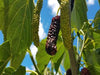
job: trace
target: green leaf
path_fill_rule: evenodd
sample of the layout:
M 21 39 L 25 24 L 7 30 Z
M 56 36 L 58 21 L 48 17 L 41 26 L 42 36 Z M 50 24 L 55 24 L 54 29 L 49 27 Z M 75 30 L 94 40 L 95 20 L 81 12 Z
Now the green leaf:
M 4 1 L 2 0 L 0 0 L 0 30 L 2 30 L 2 26 L 4 25 Z
M 71 21 L 72 27 L 78 28 L 78 29 L 82 28 L 82 24 L 83 26 L 84 22 L 87 22 L 87 11 L 86 0 L 75 0 L 74 7 L 74 8 L 71 15 Z
M 66 49 L 63 44 L 62 39 L 59 35 L 58 37 L 57 44 L 57 51 L 56 55 L 53 56 L 52 59 L 53 62 L 55 67 L 56 73 L 57 73 L 60 65 L 63 60 L 63 65 L 66 71 L 69 67 L 70 69 L 70 63 L 68 51 Z
M 100 35 L 100 10 L 98 10 L 95 16 L 94 21 L 94 26 L 95 32 L 99 33 Z
M 92 65 L 91 64 L 88 68 L 91 74 L 92 75 L 100 75 L 100 65 L 95 65 L 97 66 Z
M 98 33 L 93 32 L 93 37 L 95 44 L 95 48 L 97 48 L 95 49 L 100 48 L 100 34 Z
M 63 44 L 62 39 L 59 35 L 58 37 L 57 44 L 57 52 L 52 58 L 52 60 L 54 64 L 56 72 L 57 73 L 60 65 L 63 58 L 64 52 L 66 50 Z
M 64 48 L 65 50 L 64 46 L 61 45 L 61 46 L 58 50 L 56 54 L 56 55 L 53 56 L 52 61 L 53 61 L 56 72 L 57 73 L 60 65 L 63 58 L 64 52 Z
M 25 75 L 26 73 L 26 68 L 24 66 L 20 66 L 12 75 Z
M 98 64 L 97 60 L 96 59 L 95 50 L 94 52 L 91 48 L 90 51 L 88 48 L 87 50 L 83 50 L 85 51 L 84 54 L 84 58 L 87 63 L 87 65 L 92 64 L 90 65 L 94 65 Z
M 5 68 L 2 75 L 13 75 L 11 74 L 15 72 L 15 71 L 13 67 L 9 67 Z
M 39 50 L 38 50 L 38 52 L 36 56 L 37 57 L 37 63 L 40 68 L 39 69 L 40 69 L 40 71 L 42 71 L 43 72 L 44 71 L 42 65 L 44 66 L 44 69 L 50 60 L 50 58 L 51 56 L 48 55 L 45 50 L 46 39 L 41 41 L 40 46 L 38 47 Z M 57 40 L 57 52 L 56 55 L 53 56 L 52 57 L 51 59 L 52 59 L 53 62 L 57 73 L 59 66 L 62 60 L 63 57 L 63 54 L 65 49 L 63 44 L 63 46 L 62 40 L 60 36 L 58 36 L 58 40 Z M 44 60 L 46 60 L 44 63 Z M 42 58 L 42 57 L 44 57 Z M 58 62 L 60 62 L 58 63 Z M 41 50 L 41 51 L 40 51 Z M 41 59 L 40 58 L 41 58 Z M 47 62 L 46 61 L 47 61 Z M 39 63 L 39 64 L 38 63 Z M 41 64 L 42 63 L 42 64 Z M 41 70 L 42 69 L 42 70 Z M 43 71 L 42 70 L 43 70 Z
M 37 3 L 37 4 L 33 12 L 32 27 L 33 29 L 32 28 L 33 36 L 33 41 L 36 47 L 40 46 L 39 45 L 39 37 L 38 32 L 39 28 L 40 16 L 40 12 L 42 7 L 43 1 L 44 0 L 38 0 Z
M 11 20 L 9 26 L 7 33 L 7 39 L 9 40 L 11 49 L 12 57 L 11 62 L 11 66 L 15 68 L 18 68 L 20 65 L 25 56 L 26 52 L 26 50 L 30 45 L 32 42 L 32 24 L 31 26 L 32 20 L 32 15 L 33 5 L 33 1 L 31 0 L 22 0 L 24 1 L 20 0 L 15 1 L 17 0 L 15 0 L 10 7 L 9 12 L 9 17 L 10 17 L 9 19 Z M 13 0 L 9 0 L 11 1 Z
M 0 0 L 0 31 L 1 29 L 4 35 L 4 39 L 6 42 L 7 38 L 7 34 L 8 24 L 8 18 L 9 6 L 9 0 Z
M 37 65 L 41 73 L 43 72 L 45 68 L 48 64 L 50 60 L 50 58 L 51 56 L 46 53 L 45 48 L 46 43 L 46 39 L 45 39 L 41 41 L 39 47 L 38 46 L 38 51 L 36 55 Z
M 58 36 L 57 43 L 57 52 L 52 58 L 52 60 L 55 64 L 57 62 L 64 52 L 65 49 L 61 38 L 62 37 Z
M 96 49 L 95 53 L 98 64 L 100 65 L 100 48 Z
M 5 67 L 10 59 L 11 54 L 10 51 L 10 45 L 8 41 L 4 42 L 1 46 L 0 44 L 0 75 L 1 75 L 2 72 Z
M 56 63 L 54 63 L 54 65 L 56 72 L 57 73 L 60 65 L 63 58 L 63 53 L 61 57 L 60 55 L 60 57 Z
M 12 67 L 8 67 L 4 69 L 4 71 L 2 75 L 25 75 L 26 71 L 25 67 L 21 66 L 16 70 Z
M 65 69 L 66 70 L 70 68 L 70 61 L 68 51 L 65 51 L 63 61 L 63 65 Z
M 89 48 L 85 48 L 83 54 L 85 55 L 83 57 L 86 63 L 86 65 L 91 73 L 91 75 L 95 75 L 93 74 L 98 75 L 100 75 L 100 63 L 99 58 L 100 60 L 100 53 L 99 55 L 100 51 L 100 48 L 96 49 L 96 51 L 93 47 L 93 49 Z M 99 47 L 100 47 L 100 46 L 99 45 Z
M 87 66 L 91 74 L 92 75 L 96 74 L 94 75 L 100 75 L 100 66 L 98 60 L 99 56 L 98 58 L 99 55 L 96 54 L 98 54 L 97 50 L 96 52 L 92 50 L 84 50 L 85 52 L 84 53 L 84 57 L 82 58 L 84 58 L 86 62 L 86 66 Z

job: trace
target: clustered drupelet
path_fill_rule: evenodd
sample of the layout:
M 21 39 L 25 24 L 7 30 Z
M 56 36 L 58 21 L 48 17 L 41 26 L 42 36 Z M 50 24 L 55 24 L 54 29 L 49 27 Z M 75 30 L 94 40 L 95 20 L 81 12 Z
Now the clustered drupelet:
M 47 53 L 51 55 L 55 55 L 57 51 L 57 47 L 56 46 L 58 35 L 60 28 L 60 16 L 56 16 L 52 18 L 52 20 L 49 30 L 46 43 L 46 49 Z

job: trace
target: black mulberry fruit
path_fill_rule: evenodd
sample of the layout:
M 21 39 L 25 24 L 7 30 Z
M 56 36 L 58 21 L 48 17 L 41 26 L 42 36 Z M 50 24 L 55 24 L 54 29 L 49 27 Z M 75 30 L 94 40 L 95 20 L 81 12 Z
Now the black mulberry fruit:
M 72 75 L 71 69 L 69 69 L 66 71 L 66 75 Z
M 81 71 L 81 75 L 91 75 L 88 69 L 87 68 L 83 68 Z
M 46 43 L 46 50 L 49 55 L 55 55 L 57 51 L 57 49 L 56 45 L 59 32 L 60 28 L 60 16 L 56 16 L 52 18 L 52 20 L 49 30 Z

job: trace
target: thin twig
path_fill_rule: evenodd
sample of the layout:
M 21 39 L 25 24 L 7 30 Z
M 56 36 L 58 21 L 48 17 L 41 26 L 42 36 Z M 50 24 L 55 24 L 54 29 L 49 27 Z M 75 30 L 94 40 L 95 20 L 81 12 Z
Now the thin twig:
M 32 54 L 30 50 L 27 50 L 27 51 L 29 54 L 32 62 L 38 74 L 41 75 L 39 70 L 36 64 Z
M 53 73 L 53 62 L 51 60 L 51 75 L 55 75 Z
M 57 16 L 61 8 L 61 6 L 60 6 L 57 11 Z
M 78 64 L 79 62 L 78 69 L 79 69 L 81 59 L 83 50 L 84 50 L 85 40 L 85 35 L 83 31 L 81 29 L 80 31 L 82 32 L 83 36 L 83 42 L 82 46 L 78 59 Z
M 30 70 L 26 70 L 26 72 L 30 72 L 35 74 L 38 75 L 38 73 L 34 71 Z

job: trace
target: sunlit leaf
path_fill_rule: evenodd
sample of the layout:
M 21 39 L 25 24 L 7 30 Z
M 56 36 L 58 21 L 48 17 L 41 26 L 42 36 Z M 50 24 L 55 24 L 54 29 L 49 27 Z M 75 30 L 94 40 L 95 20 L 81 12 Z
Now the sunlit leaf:
M 4 1 L 2 0 L 0 0 L 0 29 L 1 31 L 3 24 L 4 26 Z
M 60 57 L 56 63 L 54 63 L 54 65 L 56 72 L 57 73 L 60 66 L 61 62 L 63 58 L 63 53 L 61 57 L 60 55 Z
M 1 29 L 4 35 L 4 39 L 6 42 L 7 38 L 7 34 L 8 24 L 9 17 L 8 19 L 9 7 L 9 3 L 10 5 L 9 0 L 0 0 L 0 31 Z
M 31 0 L 22 0 L 24 1 L 20 0 L 15 1 L 17 0 L 15 0 L 10 7 L 9 12 L 9 17 L 11 18 L 8 18 L 12 21 L 10 21 L 8 30 L 7 35 L 7 39 L 9 40 L 11 49 L 12 57 L 11 62 L 11 66 L 15 67 L 13 68 L 18 68 L 20 65 L 22 61 L 23 60 L 26 53 L 26 49 L 29 47 L 32 42 L 32 24 L 31 26 L 32 20 L 33 1 Z M 8 0 L 11 1 L 13 0 Z
M 100 48 L 100 34 L 99 33 L 95 33 L 94 31 L 93 36 L 95 44 L 95 48 L 98 49 L 96 48 Z
M 50 58 L 51 56 L 46 53 L 45 47 L 46 43 L 46 39 L 45 39 L 41 41 L 39 47 L 38 46 L 38 51 L 36 55 L 37 64 L 40 71 L 41 72 L 43 72 L 45 68 L 48 64 L 50 60 Z

